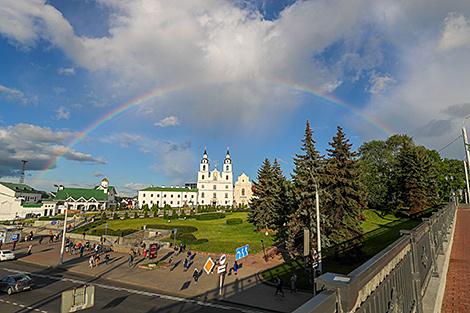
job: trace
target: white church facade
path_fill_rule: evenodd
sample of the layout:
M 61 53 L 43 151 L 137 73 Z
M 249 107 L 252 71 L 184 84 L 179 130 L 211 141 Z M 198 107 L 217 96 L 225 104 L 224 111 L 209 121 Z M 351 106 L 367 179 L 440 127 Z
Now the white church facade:
M 210 168 L 210 164 L 207 152 L 204 150 L 203 158 L 201 160 L 199 167 L 197 183 L 198 195 L 198 205 L 225 206 L 233 206 L 233 173 L 231 156 L 228 150 L 225 157 L 221 171 L 220 171 L 215 167 L 212 171 Z
M 146 203 L 150 208 L 155 205 L 160 208 L 168 205 L 175 208 L 180 207 L 194 207 L 198 205 L 205 206 L 229 206 L 248 205 L 252 195 L 251 190 L 251 184 L 248 177 L 243 173 L 239 178 L 237 183 L 234 187 L 233 166 L 231 156 L 228 148 L 223 163 L 220 169 L 218 169 L 216 163 L 212 169 L 206 149 L 204 151 L 203 156 L 200 162 L 197 177 L 197 183 L 188 185 L 187 187 L 174 186 L 168 187 L 163 186 L 159 187 L 152 186 L 138 191 L 138 205 L 141 209 Z

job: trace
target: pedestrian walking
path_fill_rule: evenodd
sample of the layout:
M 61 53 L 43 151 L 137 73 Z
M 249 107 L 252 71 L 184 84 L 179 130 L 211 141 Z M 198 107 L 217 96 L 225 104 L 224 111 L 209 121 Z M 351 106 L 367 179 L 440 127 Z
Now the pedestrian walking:
M 97 256 L 96 254 L 95 261 L 96 266 L 99 266 L 100 264 L 101 259 L 100 258 L 99 253 Z
M 108 263 L 110 259 L 110 258 L 109 254 L 106 254 L 104 260 L 105 264 L 108 265 Z
M 40 236 L 39 239 L 38 243 L 39 241 L 39 245 L 41 245 L 43 240 L 43 236 Z
M 297 280 L 297 275 L 294 273 L 293 273 L 290 279 L 291 289 L 291 293 L 296 293 L 297 291 L 297 286 L 296 288 Z
M 92 268 L 94 267 L 94 257 L 92 254 L 89 259 L 89 267 Z
M 17 242 L 16 240 L 13 242 L 12 251 L 14 251 L 16 247 Z
M 32 251 L 32 245 L 29 245 L 27 252 L 28 255 L 31 255 Z
M 187 271 L 189 267 L 189 262 L 187 258 L 185 258 L 184 262 L 183 266 L 184 264 L 184 271 Z
M 237 275 L 239 267 L 238 263 L 239 262 L 235 261 L 233 267 L 234 274 Z
M 80 257 L 83 257 L 84 251 L 84 247 L 82 244 L 80 247 L 79 253 L 80 251 Z
M 275 295 L 281 294 L 283 298 L 284 296 L 284 292 L 282 288 L 283 287 L 283 283 L 282 279 L 278 276 L 277 275 L 276 282 L 276 291 L 274 295 L 277 296 Z
M 133 254 L 129 253 L 128 262 L 129 267 L 131 267 L 133 264 L 134 257 Z
M 192 277 L 193 275 L 193 278 L 195 282 L 195 284 L 197 284 L 199 276 L 199 272 L 197 268 L 195 268 Z

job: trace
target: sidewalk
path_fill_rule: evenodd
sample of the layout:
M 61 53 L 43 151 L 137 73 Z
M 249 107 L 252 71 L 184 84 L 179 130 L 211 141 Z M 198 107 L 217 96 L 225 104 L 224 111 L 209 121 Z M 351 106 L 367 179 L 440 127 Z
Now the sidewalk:
M 463 313 L 470 312 L 470 209 L 459 208 L 457 214 L 454 237 L 450 259 L 442 308 L 442 313 Z
M 161 293 L 206 301 L 215 299 L 229 303 L 277 312 L 290 312 L 311 298 L 312 294 L 300 292 L 291 295 L 289 290 L 285 289 L 285 297 L 274 296 L 275 288 L 262 282 L 257 274 L 261 270 L 280 264 L 281 260 L 271 260 L 265 264 L 261 254 L 250 256 L 241 260 L 242 267 L 237 275 L 226 275 L 224 284 L 223 297 L 219 297 L 219 276 L 216 272 L 208 275 L 203 271 L 197 284 L 192 277 L 195 266 L 201 271 L 209 254 L 196 252 L 196 256 L 188 271 L 183 271 L 183 261 L 187 254 L 173 255 L 173 267 L 169 267 L 164 260 L 164 265 L 151 269 L 138 268 L 147 261 L 140 257 L 136 257 L 137 266 L 129 267 L 127 254 L 110 253 L 111 259 L 108 265 L 102 264 L 92 269 L 88 266 L 89 253 L 82 258 L 65 254 L 63 268 L 71 272 L 94 277 L 103 278 L 113 281 L 129 284 L 154 290 Z M 34 242 L 32 255 L 23 254 L 31 242 L 18 244 L 16 251 L 21 261 L 34 264 L 53 267 L 57 265 L 60 251 L 60 242 L 39 244 Z M 162 259 L 167 260 L 172 250 L 159 250 L 157 260 Z M 227 255 L 227 261 L 229 268 L 233 265 L 234 256 Z M 210 255 L 214 260 L 220 256 Z

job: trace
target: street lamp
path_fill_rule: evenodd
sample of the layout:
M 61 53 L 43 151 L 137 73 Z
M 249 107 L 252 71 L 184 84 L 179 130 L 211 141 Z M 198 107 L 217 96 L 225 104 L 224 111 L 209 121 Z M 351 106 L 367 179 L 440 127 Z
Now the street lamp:
M 322 256 L 321 239 L 320 218 L 319 203 L 319 199 L 318 184 L 316 179 L 312 172 L 313 172 L 313 169 L 309 167 L 309 173 L 311 177 L 314 182 L 315 192 L 316 217 L 317 242 L 318 262 L 318 267 L 320 274 L 322 271 Z
M 67 220 L 67 213 L 68 209 L 66 206 L 65 211 L 64 221 L 62 239 L 61 244 L 61 248 L 59 262 L 58 264 L 61 265 L 63 264 L 63 259 L 65 243 L 66 232 Z M 53 185 L 55 186 L 58 188 L 60 187 L 57 185 Z
M 465 126 L 465 122 L 470 116 L 470 115 L 466 115 L 462 121 L 462 135 L 464 144 L 464 148 L 466 156 L 466 163 L 464 160 L 465 169 L 465 173 L 467 192 L 467 202 L 470 202 L 470 188 L 468 170 L 468 165 L 470 165 L 470 152 L 468 148 L 469 145 L 468 142 L 467 134 Z

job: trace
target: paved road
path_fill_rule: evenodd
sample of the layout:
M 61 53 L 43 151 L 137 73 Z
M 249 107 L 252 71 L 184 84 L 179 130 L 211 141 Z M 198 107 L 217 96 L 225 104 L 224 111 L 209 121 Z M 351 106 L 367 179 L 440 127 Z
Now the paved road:
M 17 272 L 29 272 L 34 279 L 36 286 L 32 291 L 27 291 L 9 296 L 5 294 L 0 294 L 0 313 L 24 313 L 28 312 L 51 313 L 60 313 L 61 292 L 81 286 L 86 283 L 95 285 L 95 307 L 80 312 L 105 312 L 120 313 L 131 312 L 135 313 L 178 312 L 237 312 L 252 313 L 257 311 L 210 302 L 204 302 L 160 294 L 149 291 L 144 288 L 137 288 L 100 279 L 96 279 L 72 274 L 58 270 L 47 269 L 33 266 L 17 261 L 0 263 L 0 276 Z

